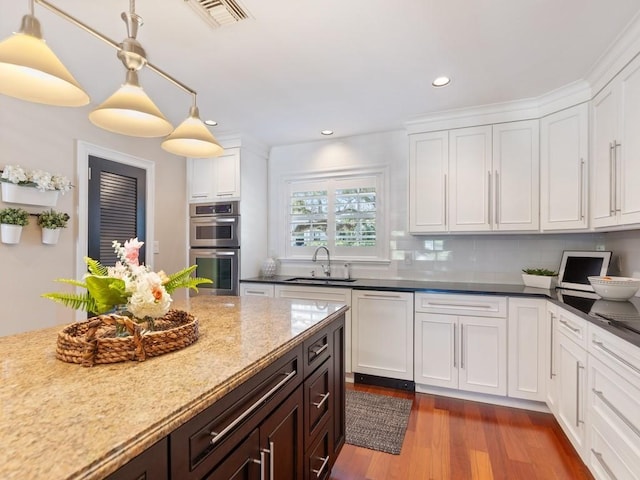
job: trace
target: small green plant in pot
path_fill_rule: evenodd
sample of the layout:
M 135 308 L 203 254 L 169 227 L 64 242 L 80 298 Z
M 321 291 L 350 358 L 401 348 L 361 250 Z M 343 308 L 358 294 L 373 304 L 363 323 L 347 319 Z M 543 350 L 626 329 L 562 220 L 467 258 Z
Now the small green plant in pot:
M 0 211 L 0 234 L 3 243 L 10 244 L 15 244 L 19 243 L 23 227 L 29 224 L 29 213 L 25 210 L 21 208 L 6 208 L 1 210 Z
M 66 213 L 57 211 L 50 209 L 39 214 L 37 222 L 42 229 L 42 242 L 45 244 L 56 244 L 59 238 L 61 228 L 66 228 L 70 216 Z
M 544 268 L 526 268 L 521 270 L 523 272 L 522 276 L 525 286 L 540 288 L 550 289 L 555 286 L 557 279 L 558 272 Z

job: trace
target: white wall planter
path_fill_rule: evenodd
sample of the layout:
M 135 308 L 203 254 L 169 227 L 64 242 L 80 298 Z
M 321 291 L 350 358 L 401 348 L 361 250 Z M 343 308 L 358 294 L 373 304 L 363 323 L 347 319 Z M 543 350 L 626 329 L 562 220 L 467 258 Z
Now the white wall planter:
M 23 226 L 18 225 L 4 224 L 0 224 L 0 235 L 2 243 L 9 244 L 19 244 Z
M 525 274 L 523 272 L 522 276 L 525 286 L 547 289 L 551 289 L 555 287 L 557 283 L 557 276 L 548 276 Z
M 15 203 L 27 205 L 33 205 L 54 207 L 56 204 L 58 199 L 59 191 L 53 190 L 41 191 L 34 187 L 26 186 L 21 186 L 16 184 L 5 182 L 1 182 L 2 201 L 8 203 Z
M 49 228 L 42 228 L 42 244 L 54 245 L 58 243 L 59 238 L 61 230 L 60 228 L 53 229 Z

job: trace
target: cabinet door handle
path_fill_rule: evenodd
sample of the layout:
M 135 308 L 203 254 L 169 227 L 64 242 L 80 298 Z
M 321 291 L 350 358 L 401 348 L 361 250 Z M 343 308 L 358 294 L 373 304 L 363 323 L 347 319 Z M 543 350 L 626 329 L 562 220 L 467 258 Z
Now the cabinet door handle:
M 211 431 L 210 434 L 213 438 L 211 440 L 211 445 L 215 445 L 223 439 L 225 435 L 233 429 L 254 411 L 273 394 L 281 388 L 298 373 L 295 369 L 292 372 L 286 373 L 284 378 L 247 409 L 219 433 Z
M 609 153 L 610 169 L 609 173 L 610 179 L 610 199 L 609 197 L 610 205 L 610 216 L 613 216 L 615 213 L 615 204 L 614 206 L 615 198 L 615 169 L 614 148 L 614 143 L 609 142 Z
M 328 463 L 330 457 L 328 455 L 324 458 L 320 457 L 317 459 L 322 460 L 322 463 L 319 469 L 312 469 L 312 473 L 316 474 L 316 478 L 320 478 L 321 476 L 322 471 L 324 470 Z
M 263 476 L 264 468 L 264 455 L 269 454 L 269 480 L 274 480 L 274 442 L 270 441 L 269 444 L 269 449 L 261 449 L 261 460 L 263 463 L 261 470 L 261 480 L 264 480 L 264 474 Z
M 551 312 L 549 312 L 550 320 L 550 365 L 549 378 L 552 380 L 555 375 L 554 370 L 554 321 L 555 315 Z
M 464 326 L 462 323 L 460 326 L 460 360 L 461 368 L 464 369 L 464 354 L 465 350 L 464 339 Z
M 617 480 L 617 478 L 610 468 L 604 460 L 603 455 L 592 448 L 591 447 L 591 451 L 594 455 L 600 464 L 605 470 L 608 477 L 612 480 Z
M 579 427 L 581 423 L 584 423 L 584 421 L 580 419 L 580 370 L 585 368 L 577 361 L 576 368 L 576 423 L 576 427 Z
M 260 480 L 266 480 L 265 477 L 264 467 L 265 463 L 265 451 L 261 451 L 260 454 L 260 459 L 252 459 L 253 463 L 261 465 L 260 466 Z
M 584 200 L 584 167 L 585 163 L 583 158 L 580 158 L 580 164 L 579 187 L 579 215 L 580 220 L 584 220 L 584 206 L 583 208 Z
M 321 409 L 323 404 L 324 404 L 329 397 L 330 396 L 330 392 L 326 392 L 328 393 L 322 395 L 322 399 L 320 402 L 312 403 L 317 409 Z
M 255 290 L 245 290 L 245 294 L 255 295 L 266 296 L 266 292 L 265 291 Z
M 499 225 L 500 221 L 500 217 L 501 195 L 500 191 L 499 174 L 497 170 L 495 172 L 494 190 L 495 188 L 495 225 Z
M 592 392 L 626 425 L 632 430 L 634 434 L 640 438 L 640 431 L 621 411 L 606 398 L 602 391 L 599 391 L 592 387 Z
M 618 202 L 617 187 L 618 185 L 617 180 L 618 174 L 617 176 L 618 162 L 618 147 L 621 147 L 621 144 L 614 140 L 614 163 L 615 171 L 614 169 L 615 174 L 614 179 L 615 177 L 615 187 L 614 206 L 615 212 L 620 212 L 622 208 L 619 208 Z
M 208 194 L 206 193 L 194 193 L 190 196 L 193 198 L 208 198 Z
M 447 189 L 447 176 L 445 173 L 444 178 L 444 207 L 443 211 L 444 219 L 444 225 L 447 226 L 447 209 L 448 205 L 447 204 L 448 200 Z
M 601 342 L 596 340 L 592 340 L 593 343 L 603 351 L 618 361 L 631 369 L 636 373 L 640 374 L 640 370 L 634 365 L 607 347 Z
M 559 322 L 564 325 L 570 330 L 575 333 L 579 333 L 580 332 L 580 328 L 573 327 L 570 323 L 565 320 L 561 319 L 560 318 Z
M 491 189 L 492 183 L 492 176 L 490 171 L 488 171 L 488 196 L 487 200 L 488 218 L 488 224 L 491 225 L 492 223 L 492 207 L 491 209 L 492 203 L 492 187 Z
M 453 323 L 453 364 L 454 368 L 457 368 L 457 324 Z

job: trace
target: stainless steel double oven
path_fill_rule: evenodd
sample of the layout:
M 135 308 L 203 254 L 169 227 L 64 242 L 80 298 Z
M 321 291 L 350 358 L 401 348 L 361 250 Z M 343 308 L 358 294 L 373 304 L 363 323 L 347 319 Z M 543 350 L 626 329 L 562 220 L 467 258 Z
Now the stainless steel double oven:
M 239 289 L 240 263 L 240 225 L 239 202 L 235 201 L 230 202 L 190 204 L 190 264 L 197 266 L 195 276 L 212 279 L 213 284 L 203 284 L 198 287 L 200 294 L 225 295 L 238 295 Z

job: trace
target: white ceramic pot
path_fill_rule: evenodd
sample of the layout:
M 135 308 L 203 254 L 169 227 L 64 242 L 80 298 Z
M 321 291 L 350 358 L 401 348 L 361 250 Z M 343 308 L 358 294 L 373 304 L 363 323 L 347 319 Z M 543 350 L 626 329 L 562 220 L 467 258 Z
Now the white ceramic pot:
M 42 228 L 42 243 L 52 245 L 57 244 L 60 234 L 61 230 L 59 227 L 58 229 Z
M 523 273 L 522 276 L 525 286 L 533 287 L 537 288 L 550 289 L 555 287 L 557 282 L 557 276 L 546 276 L 526 274 Z
M 6 182 L 1 182 L 2 201 L 6 203 L 15 203 L 27 205 L 33 205 L 48 206 L 52 207 L 56 205 L 58 198 L 59 192 L 54 190 L 45 191 L 41 191 L 34 187 L 28 186 L 22 186 Z
M 8 244 L 18 244 L 20 241 L 22 229 L 23 227 L 18 225 L 4 224 L 0 224 L 0 235 L 3 243 Z

